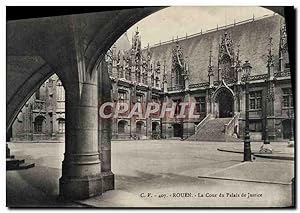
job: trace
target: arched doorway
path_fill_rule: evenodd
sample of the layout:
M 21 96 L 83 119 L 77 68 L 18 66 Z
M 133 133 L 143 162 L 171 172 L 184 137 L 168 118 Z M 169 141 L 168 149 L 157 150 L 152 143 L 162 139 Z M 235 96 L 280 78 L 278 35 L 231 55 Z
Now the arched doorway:
M 34 131 L 36 134 L 40 134 L 44 133 L 45 129 L 43 128 L 45 128 L 43 124 L 45 119 L 43 116 L 38 116 L 35 118 L 34 125 Z
M 289 119 L 285 119 L 287 120 L 283 120 L 282 123 L 282 135 L 283 139 L 290 139 L 291 137 L 292 132 L 291 131 L 291 120 Z
M 233 98 L 229 91 L 224 90 L 219 96 L 218 98 L 219 110 L 219 116 L 220 118 L 231 117 L 233 116 Z
M 234 99 L 232 90 L 230 89 L 226 86 L 223 86 L 216 90 L 216 91 L 214 95 L 214 111 L 215 117 L 220 118 L 222 118 L 233 117 L 234 113 Z
M 137 121 L 136 124 L 136 132 L 137 136 L 139 136 L 143 135 L 144 131 L 144 129 L 145 125 L 143 121 Z
M 125 129 L 127 128 L 125 128 L 127 124 L 127 122 L 123 120 L 122 120 L 118 122 L 118 134 L 125 134 Z
M 159 122 L 152 122 L 152 138 L 154 139 L 158 139 L 160 135 L 160 127 Z

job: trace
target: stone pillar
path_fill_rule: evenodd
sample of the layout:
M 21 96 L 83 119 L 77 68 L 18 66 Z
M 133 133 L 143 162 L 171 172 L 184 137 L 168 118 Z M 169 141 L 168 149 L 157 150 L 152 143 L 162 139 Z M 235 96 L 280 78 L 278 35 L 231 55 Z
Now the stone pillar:
M 58 131 L 58 128 L 57 115 L 55 110 L 57 109 L 55 109 L 53 110 L 52 121 L 52 136 L 54 136 L 55 137 Z
M 97 72 L 93 71 L 93 73 L 86 73 L 81 82 L 71 81 L 66 83 L 66 138 L 64 159 L 62 165 L 62 176 L 59 181 L 59 192 L 61 197 L 65 199 L 83 199 L 102 194 L 102 187 L 101 164 L 98 143 L 98 93 Z
M 153 115 L 151 114 L 150 113 L 149 118 L 145 118 L 146 120 L 145 125 L 146 123 L 146 127 L 145 131 L 146 137 L 147 139 L 151 139 L 152 137 L 152 125 Z M 152 103 L 152 93 L 151 88 L 152 90 L 151 86 L 147 92 L 147 99 L 144 106 L 146 111 L 146 108 L 149 103 Z
M 275 94 L 274 89 L 275 85 L 273 81 L 268 82 L 269 86 L 268 87 L 267 108 L 266 110 L 267 112 L 267 120 L 268 138 L 268 143 L 269 143 L 276 140 L 276 133 L 275 126 L 276 120 L 274 106 L 274 96 Z
M 163 116 L 161 119 L 161 133 L 162 139 L 168 138 L 169 137 L 168 134 L 168 121 L 166 117 L 167 116 Z M 165 93 L 162 101 L 162 105 L 163 103 L 167 103 L 169 100 L 169 98 L 167 94 Z
M 102 186 L 103 192 L 114 189 L 115 185 L 114 179 L 114 175 L 111 170 L 111 148 L 112 126 L 112 118 L 104 119 L 99 116 L 98 123 L 99 130 L 98 133 L 98 145 L 101 158 L 101 173 L 103 181 Z M 99 101 L 98 110 L 102 104 L 106 102 L 111 102 L 112 100 L 111 93 L 112 85 L 111 85 L 108 73 L 102 69 L 100 69 L 98 75 L 99 76 L 98 81 L 99 82 L 98 89 L 98 95 Z M 114 119 L 116 124 L 117 119 Z

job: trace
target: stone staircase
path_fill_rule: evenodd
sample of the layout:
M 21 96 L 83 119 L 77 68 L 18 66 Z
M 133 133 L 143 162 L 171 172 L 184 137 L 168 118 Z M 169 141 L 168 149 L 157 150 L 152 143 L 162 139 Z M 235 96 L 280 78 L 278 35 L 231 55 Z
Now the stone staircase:
M 188 138 L 187 140 L 196 141 L 210 141 L 227 142 L 225 141 L 231 142 L 235 142 L 242 141 L 242 140 L 229 135 L 225 135 L 225 126 L 233 119 L 231 118 L 214 118 L 209 120 L 200 128 L 198 130 L 195 134 Z

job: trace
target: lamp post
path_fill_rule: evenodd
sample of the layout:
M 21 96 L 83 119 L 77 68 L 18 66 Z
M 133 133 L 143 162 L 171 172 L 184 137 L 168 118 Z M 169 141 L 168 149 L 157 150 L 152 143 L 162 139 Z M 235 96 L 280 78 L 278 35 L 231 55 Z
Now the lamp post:
M 242 67 L 243 71 L 243 77 L 245 81 L 245 93 L 246 97 L 245 106 L 245 130 L 244 135 L 245 133 L 244 140 L 244 161 L 251 161 L 251 147 L 250 143 L 249 126 L 249 84 L 248 79 L 250 75 L 252 67 L 248 61 L 245 61 L 245 62 Z

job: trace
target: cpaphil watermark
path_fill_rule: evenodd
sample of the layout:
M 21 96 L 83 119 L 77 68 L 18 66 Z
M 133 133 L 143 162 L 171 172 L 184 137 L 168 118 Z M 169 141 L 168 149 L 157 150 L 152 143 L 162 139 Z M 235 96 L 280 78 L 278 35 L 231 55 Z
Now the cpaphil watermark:
M 171 104 L 166 102 L 161 104 L 156 102 L 151 102 L 147 104 L 143 104 L 138 102 L 133 105 L 128 103 L 122 102 L 115 102 L 117 103 L 109 102 L 104 102 L 99 109 L 99 114 L 101 118 L 131 118 L 134 116 L 138 117 L 139 119 L 143 119 L 155 116 L 155 117 L 164 118 L 166 117 L 171 118 L 183 118 L 196 119 L 200 117 L 200 115 L 195 113 L 196 107 L 196 103 L 192 102 L 187 102 L 173 103 Z

